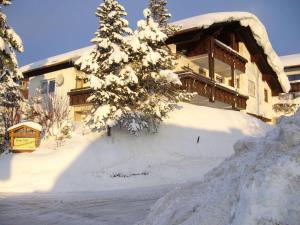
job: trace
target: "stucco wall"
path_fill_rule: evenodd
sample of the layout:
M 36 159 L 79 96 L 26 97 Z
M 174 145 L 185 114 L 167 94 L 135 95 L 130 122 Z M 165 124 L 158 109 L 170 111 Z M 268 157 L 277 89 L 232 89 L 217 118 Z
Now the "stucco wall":
M 72 68 L 63 69 L 61 70 L 48 73 L 33 77 L 30 78 L 29 83 L 29 96 L 32 96 L 36 94 L 36 90 L 41 88 L 41 82 L 44 80 L 56 80 L 56 83 L 59 78 L 57 77 L 63 77 L 63 83 L 60 87 L 57 83 L 55 89 L 55 93 L 59 95 L 66 95 L 70 90 L 75 88 L 76 86 L 76 76 L 79 72 L 78 70 L 72 67 Z
M 272 109 L 273 105 L 273 101 L 272 92 L 270 87 L 266 82 L 262 80 L 262 74 L 255 63 L 251 61 L 251 57 L 249 52 L 244 44 L 240 42 L 239 44 L 240 54 L 249 61 L 246 65 L 246 73 L 240 75 L 240 92 L 249 96 L 249 100 L 247 101 L 247 105 L 246 112 L 250 113 L 265 117 L 271 119 L 272 119 L 274 114 Z M 249 80 L 254 82 L 255 86 L 255 95 L 253 96 L 249 95 L 248 87 L 249 83 Z M 267 89 L 268 97 L 268 102 L 265 102 L 264 90 Z
M 72 67 L 70 68 L 64 69 L 44 74 L 38 76 L 32 77 L 29 80 L 29 98 L 36 95 L 38 93 L 37 90 L 42 88 L 41 87 L 41 82 L 44 80 L 54 80 L 57 82 L 60 78 L 58 77 L 63 77 L 63 82 L 60 86 L 56 82 L 55 88 L 55 94 L 64 98 L 68 98 L 68 94 L 67 93 L 72 89 L 76 88 L 76 76 L 82 74 L 82 72 L 78 71 L 76 68 Z M 74 107 L 70 107 L 69 119 L 73 120 L 75 111 Z

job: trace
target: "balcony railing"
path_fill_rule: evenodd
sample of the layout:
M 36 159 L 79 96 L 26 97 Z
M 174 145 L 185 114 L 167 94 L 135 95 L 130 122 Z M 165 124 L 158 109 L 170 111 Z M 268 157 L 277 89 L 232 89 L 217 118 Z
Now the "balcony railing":
M 218 101 L 232 106 L 232 108 L 241 110 L 246 109 L 248 97 L 239 93 L 239 92 L 234 89 L 230 87 L 227 87 L 221 84 L 219 84 L 208 78 L 199 74 L 198 74 L 191 70 L 186 69 L 186 70 L 178 72 L 178 74 L 182 82 L 182 88 L 190 92 L 197 92 L 200 96 L 207 97 L 209 100 L 213 95 L 213 101 Z

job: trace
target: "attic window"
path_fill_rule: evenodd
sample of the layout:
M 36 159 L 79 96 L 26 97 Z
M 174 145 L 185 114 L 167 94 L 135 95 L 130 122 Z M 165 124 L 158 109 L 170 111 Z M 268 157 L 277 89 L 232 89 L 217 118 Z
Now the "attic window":
M 268 90 L 266 89 L 264 89 L 264 100 L 267 104 L 268 102 Z

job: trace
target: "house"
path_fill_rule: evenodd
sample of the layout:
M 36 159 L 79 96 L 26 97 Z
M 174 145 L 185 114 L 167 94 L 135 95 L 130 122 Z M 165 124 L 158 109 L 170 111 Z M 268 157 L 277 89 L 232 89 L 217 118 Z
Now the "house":
M 184 89 L 198 93 L 192 103 L 203 105 L 243 111 L 267 122 L 272 122 L 274 116 L 272 108 L 275 96 L 290 90 L 290 85 L 280 60 L 274 51 L 270 42 L 264 25 L 252 14 L 244 12 L 220 12 L 201 15 L 172 23 L 181 26 L 181 30 L 168 39 L 167 43 L 172 51 L 177 54 L 177 65 L 175 71 L 180 77 Z M 71 108 L 70 119 L 80 120 L 90 107 L 86 100 L 93 90 L 81 78 L 83 74 L 75 66 L 73 62 L 92 47 L 87 47 L 24 66 L 21 69 L 24 75 L 23 89 L 27 90 L 29 97 L 35 94 L 35 90 L 39 88 L 43 94 L 52 94 L 69 95 Z
M 281 59 L 283 63 L 284 66 L 284 70 L 286 73 L 290 82 L 291 88 L 290 93 L 290 97 L 293 99 L 300 97 L 300 54 L 294 54 L 292 55 L 282 56 Z

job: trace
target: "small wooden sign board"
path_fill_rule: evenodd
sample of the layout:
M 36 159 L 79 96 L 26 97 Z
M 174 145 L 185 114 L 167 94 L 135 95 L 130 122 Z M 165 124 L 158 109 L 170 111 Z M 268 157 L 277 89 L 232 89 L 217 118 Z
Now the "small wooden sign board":
M 12 152 L 18 153 L 25 152 L 31 152 L 35 151 L 38 146 L 39 146 L 40 142 L 41 133 L 42 129 L 41 125 L 37 124 L 38 123 L 31 122 L 27 121 L 29 122 L 24 122 L 17 124 L 13 126 L 8 129 L 10 141 L 10 145 L 12 150 Z

